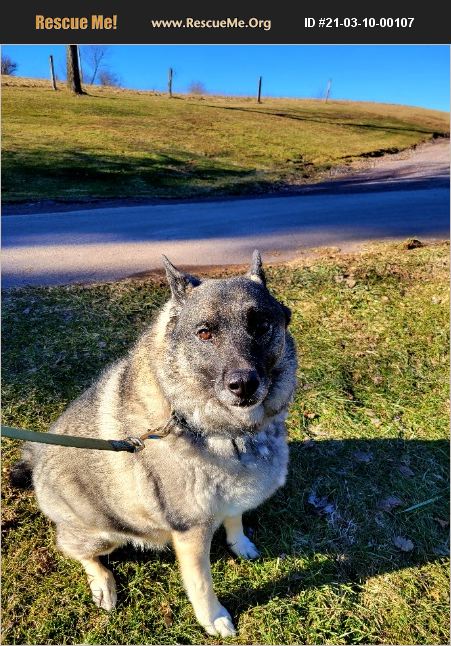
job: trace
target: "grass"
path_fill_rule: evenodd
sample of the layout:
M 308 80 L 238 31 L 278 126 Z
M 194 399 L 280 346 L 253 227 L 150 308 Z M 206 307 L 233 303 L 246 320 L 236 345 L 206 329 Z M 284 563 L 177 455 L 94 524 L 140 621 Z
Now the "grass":
M 81 97 L 71 96 L 62 85 L 56 93 L 43 81 L 3 77 L 2 99 L 3 121 L 2 131 L 3 199 L 5 203 L 42 200 L 68 201 L 113 198 L 179 198 L 268 192 L 317 180 L 330 174 L 331 169 L 357 164 L 372 156 L 408 148 L 433 137 L 449 134 L 449 117 L 446 113 L 405 106 L 339 101 L 265 99 L 260 106 L 251 98 L 232 98 L 213 96 L 179 96 L 172 99 L 155 93 L 88 87 L 89 94 Z
M 346 255 L 327 250 L 310 259 L 268 269 L 270 287 L 293 309 L 292 330 L 299 348 L 299 389 L 288 420 L 290 440 L 290 475 L 286 486 L 264 505 L 246 516 L 246 523 L 263 555 L 257 562 L 237 561 L 226 552 L 221 531 L 215 539 L 212 554 L 214 585 L 219 597 L 233 615 L 240 633 L 230 644 L 449 644 L 448 565 L 448 357 L 448 246 L 441 242 L 408 250 L 404 245 L 376 244 L 363 253 Z M 93 606 L 81 566 L 61 556 L 54 547 L 54 528 L 39 512 L 32 492 L 13 490 L 3 478 L 3 644 L 217 644 L 219 640 L 206 636 L 197 624 L 182 587 L 172 551 L 157 555 L 125 547 L 108 558 L 119 584 L 119 605 L 111 615 Z M 110 361 L 123 354 L 168 296 L 167 286 L 156 279 L 97 285 L 12 290 L 4 294 L 3 423 L 43 431 Z M 3 473 L 19 455 L 18 443 L 3 439 Z M 405 552 L 394 544 L 401 538 L 411 542 L 414 548 Z

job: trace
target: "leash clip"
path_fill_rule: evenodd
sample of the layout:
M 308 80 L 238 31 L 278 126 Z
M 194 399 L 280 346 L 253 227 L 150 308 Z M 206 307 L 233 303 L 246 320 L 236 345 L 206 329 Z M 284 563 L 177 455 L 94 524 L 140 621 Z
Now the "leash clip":
M 132 436 L 128 436 L 126 441 L 130 443 L 133 447 L 133 452 L 139 452 L 145 449 L 145 445 L 143 441 L 140 438 Z
M 166 437 L 170 433 L 173 422 L 173 417 L 172 414 L 164 426 L 159 429 L 148 429 L 147 434 L 141 439 L 160 439 Z
M 130 436 L 123 440 L 109 440 L 109 443 L 114 451 L 125 451 L 134 453 L 142 451 L 145 447 L 144 442 L 139 437 Z

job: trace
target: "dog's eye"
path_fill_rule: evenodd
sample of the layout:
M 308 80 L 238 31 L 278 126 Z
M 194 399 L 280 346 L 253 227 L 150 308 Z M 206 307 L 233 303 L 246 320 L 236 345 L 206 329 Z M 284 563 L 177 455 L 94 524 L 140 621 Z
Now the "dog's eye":
M 253 332 L 254 336 L 259 337 L 263 336 L 264 335 L 270 330 L 271 326 L 270 322 L 266 320 L 262 320 L 255 322 L 255 323 L 253 327 Z
M 206 341 L 207 341 L 212 339 L 212 335 L 211 331 L 207 328 L 199 328 L 201 329 L 197 330 L 197 335 L 201 340 Z

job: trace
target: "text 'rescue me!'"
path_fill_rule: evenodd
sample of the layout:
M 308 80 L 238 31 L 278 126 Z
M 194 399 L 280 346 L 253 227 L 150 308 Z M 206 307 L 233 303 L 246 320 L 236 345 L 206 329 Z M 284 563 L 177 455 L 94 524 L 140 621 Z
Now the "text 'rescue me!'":
M 77 17 L 73 16 L 53 17 L 47 17 L 43 15 L 35 15 L 35 22 L 36 30 L 85 30 L 89 29 L 98 30 L 106 29 L 104 30 L 117 29 L 117 14 L 108 16 L 93 14 L 94 15 Z

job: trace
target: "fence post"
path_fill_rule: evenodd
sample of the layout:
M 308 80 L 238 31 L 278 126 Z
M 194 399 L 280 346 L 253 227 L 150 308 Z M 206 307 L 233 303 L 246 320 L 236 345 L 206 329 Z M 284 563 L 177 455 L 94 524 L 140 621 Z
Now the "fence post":
M 172 95 L 172 90 L 173 72 L 173 68 L 169 68 L 168 75 L 168 93 L 170 98 L 172 98 L 173 94 Z
M 327 103 L 328 100 L 330 95 L 331 87 L 332 80 L 330 79 L 329 78 L 327 85 L 325 97 L 325 102 Z
M 259 77 L 258 90 L 258 95 L 257 102 L 260 103 L 261 103 L 261 98 L 262 80 L 262 76 Z
M 50 69 L 52 86 L 53 90 L 57 90 L 54 68 L 53 56 L 51 54 L 49 57 Z

